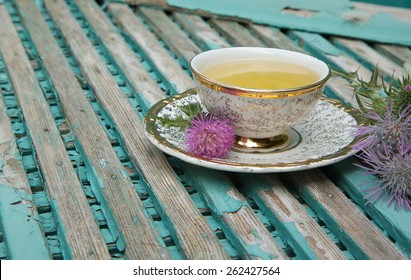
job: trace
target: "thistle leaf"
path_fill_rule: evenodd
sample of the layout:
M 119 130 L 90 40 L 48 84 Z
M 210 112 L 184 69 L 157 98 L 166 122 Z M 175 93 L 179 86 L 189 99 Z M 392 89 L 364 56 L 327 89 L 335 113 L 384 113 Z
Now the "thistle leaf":
M 199 103 L 190 103 L 186 105 L 177 106 L 183 113 L 187 115 L 189 119 L 191 119 L 196 116 L 196 115 L 202 111 L 201 107 Z
M 168 118 L 158 117 L 157 118 L 162 124 L 163 126 L 167 128 L 172 127 L 179 128 L 181 131 L 188 127 L 190 120 L 183 118 L 184 117 L 180 115 L 176 117 L 178 118 L 172 119 Z

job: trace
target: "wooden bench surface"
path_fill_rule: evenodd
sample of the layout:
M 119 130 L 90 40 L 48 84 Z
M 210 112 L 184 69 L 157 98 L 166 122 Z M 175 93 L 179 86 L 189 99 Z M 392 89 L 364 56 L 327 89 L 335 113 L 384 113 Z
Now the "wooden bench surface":
M 202 51 L 229 46 L 256 46 L 284 48 L 309 53 L 342 70 L 351 71 L 359 69 L 360 76 L 366 79 L 370 77 L 372 69 L 376 63 L 385 75 L 403 74 L 403 66 L 411 63 L 411 49 L 406 47 L 284 29 L 158 8 L 111 3 L 103 10 L 92 0 L 45 0 L 43 5 L 31 0 L 0 1 L 0 259 L 411 259 L 411 213 L 389 207 L 383 202 L 367 204 L 364 198 L 366 189 L 378 182 L 377 178 L 362 174 L 353 158 L 319 169 L 279 174 L 243 174 L 218 171 L 191 165 L 162 153 L 144 137 L 143 117 L 151 105 L 162 99 L 194 87 L 188 66 L 191 58 Z M 340 78 L 331 78 L 324 93 L 358 107 L 347 82 Z

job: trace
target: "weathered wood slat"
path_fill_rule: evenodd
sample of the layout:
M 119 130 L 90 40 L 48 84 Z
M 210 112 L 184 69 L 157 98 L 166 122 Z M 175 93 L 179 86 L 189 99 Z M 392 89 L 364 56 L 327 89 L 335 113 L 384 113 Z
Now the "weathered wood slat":
M 4 58 L 12 83 L 20 105 L 23 111 L 38 158 L 39 163 L 51 202 L 59 222 L 58 234 L 62 242 L 61 247 L 65 258 L 84 259 L 111 259 L 108 251 L 92 214 L 83 190 L 69 159 L 52 116 L 27 56 L 5 7 L 0 4 L 0 39 L 0 49 Z
M 23 19 L 39 52 L 41 58 L 47 70 L 59 97 L 59 101 L 71 130 L 81 146 L 86 159 L 86 164 L 90 172 L 96 177 L 96 182 L 100 183 L 94 186 L 93 190 L 103 206 L 104 211 L 107 217 L 109 227 L 118 244 L 119 250 L 125 250 L 125 256 L 130 259 L 165 259 L 170 257 L 158 232 L 154 229 L 152 220 L 143 212 L 143 205 L 129 178 L 124 175 L 125 171 L 111 146 L 110 142 L 91 107 L 66 59 L 57 44 L 33 1 L 18 0 L 17 4 Z
M 389 235 L 393 237 L 399 247 L 408 253 L 408 258 L 411 258 L 411 212 L 401 209 L 395 209 L 394 205 L 388 205 L 386 200 L 370 203 L 364 198 L 367 194 L 367 190 L 378 184 L 378 178 L 370 175 L 364 175 L 362 170 L 358 167 L 353 165 L 352 160 L 344 160 L 344 161 L 328 166 L 325 170 L 342 189 L 349 194 L 350 197 L 368 213 L 372 216 L 373 220 L 383 228 Z
M 356 257 L 360 259 L 405 259 L 404 255 L 398 250 L 392 242 L 388 240 L 374 224 L 369 220 L 365 216 L 343 193 L 340 189 L 333 184 L 321 171 L 316 169 L 308 172 L 300 172 L 293 174 L 287 174 L 286 179 L 293 184 L 304 199 L 317 213 L 317 214 L 350 251 Z
M 339 49 L 334 46 L 323 37 L 317 34 L 293 31 L 289 34 L 297 40 L 300 45 L 327 63 L 329 63 L 334 67 L 347 72 L 358 71 L 358 76 L 367 81 L 371 78 L 371 71 L 364 67 L 357 61 L 350 57 L 342 53 Z M 349 84 L 346 80 L 340 77 L 332 77 L 327 83 L 327 87 L 340 98 L 352 105 L 355 108 L 359 109 L 359 105 L 353 93 L 352 89 L 350 89 Z M 369 102 L 365 97 L 359 96 L 365 107 L 367 107 Z
M 385 55 L 386 55 L 395 62 L 401 65 L 403 65 L 407 62 L 410 66 L 411 64 L 411 51 L 409 48 L 400 46 L 381 44 L 375 44 L 375 48 L 379 51 Z
M 388 3 L 383 5 L 378 4 L 364 3 L 358 2 L 354 2 L 354 7 L 359 9 L 365 11 L 371 15 L 375 15 L 382 12 L 387 13 L 393 16 L 393 17 L 405 22 L 411 22 L 411 10 L 408 8 L 389 6 L 389 2 L 385 2 Z
M 188 67 L 188 62 L 197 54 L 201 52 L 200 48 L 192 42 L 182 30 L 178 28 L 173 21 L 169 19 L 163 11 L 155 9 L 142 7 L 138 9 L 145 17 L 150 23 L 152 28 L 154 29 L 157 34 L 159 34 L 164 41 L 178 57 L 185 66 Z
M 199 0 L 195 1 L 177 1 L 169 0 L 166 2 L 173 7 L 177 7 L 181 9 L 210 14 L 232 19 L 238 21 L 251 21 L 255 23 L 265 24 L 282 28 L 288 28 L 312 32 L 364 39 L 370 41 L 376 41 L 411 46 L 411 39 L 403 35 L 408 33 L 411 25 L 410 20 L 410 9 L 401 9 L 404 13 L 395 13 L 395 16 L 391 15 L 392 9 L 387 10 L 383 13 L 376 12 L 377 9 L 366 11 L 357 8 L 349 1 L 335 1 L 332 3 L 328 1 L 311 1 L 309 4 L 297 1 L 289 4 L 285 1 L 226 1 Z
M 362 78 L 368 81 L 371 76 L 371 71 L 363 66 L 359 62 L 347 55 L 341 52 L 338 48 L 333 45 L 323 37 L 317 34 L 299 31 L 291 31 L 290 33 L 291 37 L 295 38 L 304 49 L 314 53 L 333 65 L 335 67 L 337 67 L 346 71 L 358 71 L 358 75 Z
M 226 41 L 207 24 L 201 17 L 197 15 L 193 15 L 177 12 L 173 14 L 178 23 L 191 35 L 191 39 L 197 43 L 203 50 L 206 50 L 218 48 L 230 47 L 230 44 Z
M 142 121 L 136 114 L 125 96 L 118 87 L 116 82 L 94 48 L 70 13 L 63 1 L 46 0 L 46 6 L 55 22 L 60 28 L 80 66 L 87 80 L 93 88 L 97 97 L 117 126 L 118 130 L 122 136 L 125 146 L 133 162 L 142 172 L 158 203 L 158 207 L 165 220 L 173 231 L 173 236 L 185 255 L 189 259 L 224 259 L 228 257 L 218 240 L 204 218 L 198 211 L 187 193 L 178 181 L 175 174 L 163 154 L 148 141 L 144 134 L 144 125 Z
M 225 223 L 227 227 L 225 231 L 226 235 L 236 242 L 239 249 L 245 259 L 288 259 L 287 255 L 281 249 L 264 225 L 260 222 L 242 194 L 240 194 L 228 177 L 224 173 L 192 165 L 188 165 L 190 176 L 197 190 L 202 193 L 215 215 Z
M 159 92 L 157 84 L 150 75 L 150 74 L 142 65 L 140 61 L 129 47 L 122 37 L 117 31 L 108 18 L 94 1 L 75 1 L 75 2 L 83 13 L 106 47 L 112 56 L 124 73 L 130 84 L 136 89 L 138 93 L 144 92 L 145 98 L 142 98 L 142 102 L 144 102 L 147 110 L 151 104 L 156 102 L 161 99 L 163 95 Z M 136 77 L 140 77 L 137 83 Z
M 138 46 L 144 53 L 147 59 L 152 62 L 153 65 L 162 76 L 163 80 L 170 86 L 170 91 L 177 92 L 182 92 L 191 88 L 194 86 L 193 82 L 177 61 L 171 57 L 168 51 L 161 46 L 155 35 L 148 31 L 144 25 L 135 15 L 127 5 L 115 3 L 111 3 L 108 7 L 110 12 L 113 14 L 115 20 L 127 34 L 131 38 L 136 42 Z
M 230 41 L 232 42 L 234 41 L 238 42 L 243 46 L 261 47 L 265 47 L 264 43 L 254 36 L 251 33 L 247 28 L 241 25 L 237 21 L 232 21 L 216 19 L 210 19 L 210 24 Z
M 249 27 L 252 34 L 257 36 L 260 40 L 264 42 L 265 45 L 269 47 L 273 47 L 301 52 L 304 52 L 304 50 L 294 42 L 287 37 L 286 35 L 276 28 L 254 24 L 250 24 Z
M 298 258 L 305 259 L 346 259 L 341 251 L 327 236 L 317 223 L 309 216 L 304 208 L 282 183 L 275 176 L 267 175 L 260 176 L 248 175 L 242 175 L 237 177 L 236 181 L 249 196 L 253 198 L 282 236 L 295 250 Z
M 314 53 L 319 56 L 327 62 L 331 64 L 335 67 L 337 67 L 346 71 L 358 71 L 358 75 L 363 79 L 368 81 L 372 75 L 371 71 L 364 67 L 359 62 L 345 54 L 320 35 L 312 33 L 297 31 L 290 32 L 290 36 L 298 40 L 299 44 L 309 51 Z
M 38 219 L 38 213 L 32 197 L 32 193 L 23 167 L 10 122 L 6 111 L 6 107 L 0 94 L 0 221 L 6 246 L 7 254 L 8 258 L 15 260 L 29 259 L 33 260 L 44 259 L 50 259 L 51 257 L 44 234 L 41 229 L 40 223 Z
M 379 53 L 371 47 L 362 41 L 335 37 L 331 40 L 340 47 L 344 48 L 352 54 L 356 58 L 364 61 L 372 67 L 378 65 L 378 69 L 386 76 L 391 77 L 393 74 L 398 77 L 403 77 L 404 73 L 403 69 L 398 65 Z
M 0 163 L 0 184 L 8 185 L 15 187 L 17 191 L 25 192 L 28 194 L 32 194 L 26 178 L 26 174 L 22 165 L 21 160 L 18 149 L 16 145 L 16 140 L 13 133 L 9 117 L 8 119 L 7 111 L 6 107 L 2 98 L 0 98 Z

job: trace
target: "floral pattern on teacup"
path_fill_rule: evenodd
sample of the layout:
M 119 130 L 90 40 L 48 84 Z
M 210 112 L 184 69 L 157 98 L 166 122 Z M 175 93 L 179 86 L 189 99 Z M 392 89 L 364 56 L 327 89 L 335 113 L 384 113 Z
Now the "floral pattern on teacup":
M 257 98 L 238 96 L 231 94 L 223 93 L 206 86 L 200 82 L 196 81 L 198 95 L 202 103 L 207 110 L 214 112 L 218 112 L 229 118 L 233 123 L 235 127 L 236 135 L 247 137 L 260 138 L 271 137 L 282 133 L 288 128 L 292 126 L 298 121 L 309 115 L 316 105 L 322 93 L 323 87 L 314 90 L 305 94 L 292 97 L 280 98 Z

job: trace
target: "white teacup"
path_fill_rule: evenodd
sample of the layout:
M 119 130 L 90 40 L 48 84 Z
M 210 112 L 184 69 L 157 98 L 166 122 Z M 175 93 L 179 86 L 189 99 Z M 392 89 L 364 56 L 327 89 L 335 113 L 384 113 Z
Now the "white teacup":
M 195 78 L 198 95 L 205 108 L 209 111 L 222 113 L 231 120 L 235 128 L 236 140 L 235 148 L 242 151 L 251 152 L 268 152 L 286 147 L 290 141 L 289 128 L 305 117 L 313 110 L 322 94 L 325 84 L 330 76 L 330 70 L 328 65 L 314 57 L 301 53 L 282 49 L 249 47 L 234 47 L 213 50 L 204 52 L 195 56 L 190 63 L 191 70 Z M 280 64 L 290 63 L 297 67 L 304 67 L 315 73 L 316 77 L 312 82 L 295 87 L 287 88 L 267 88 L 261 89 L 244 87 L 233 84 L 222 83 L 204 73 L 211 67 L 246 60 L 251 61 L 260 60 L 273 61 Z

